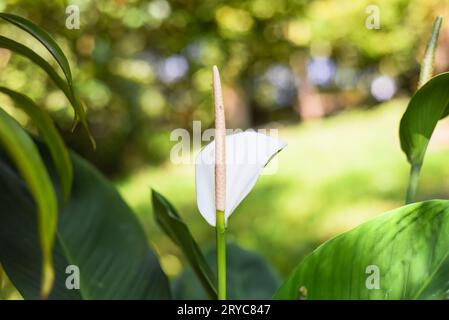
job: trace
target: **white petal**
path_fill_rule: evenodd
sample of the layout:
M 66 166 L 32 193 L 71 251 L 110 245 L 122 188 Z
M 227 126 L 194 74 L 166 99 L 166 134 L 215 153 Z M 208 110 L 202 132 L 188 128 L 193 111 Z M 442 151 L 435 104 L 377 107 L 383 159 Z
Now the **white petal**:
M 287 145 L 286 143 L 278 139 L 259 133 L 252 131 L 248 131 L 226 136 L 226 200 L 225 217 L 226 221 L 235 209 L 247 195 L 255 185 L 260 174 L 264 167 L 274 155 Z M 205 219 L 210 225 L 215 226 L 215 217 L 216 213 L 215 202 L 215 178 L 214 174 L 215 154 L 215 143 L 213 141 L 201 150 L 196 159 L 196 184 L 197 204 L 200 212 Z

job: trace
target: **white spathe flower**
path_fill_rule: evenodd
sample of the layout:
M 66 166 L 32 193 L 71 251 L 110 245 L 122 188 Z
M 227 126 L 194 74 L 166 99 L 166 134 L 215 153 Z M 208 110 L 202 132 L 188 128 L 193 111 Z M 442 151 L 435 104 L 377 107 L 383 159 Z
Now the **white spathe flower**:
M 247 131 L 226 136 L 226 185 L 225 218 L 226 222 L 235 209 L 248 194 L 257 182 L 258 178 L 266 164 L 282 149 L 286 146 L 286 143 L 280 140 L 264 134 L 251 131 Z M 215 226 L 216 222 L 215 187 L 215 141 L 212 141 L 200 151 L 196 159 L 196 191 L 198 208 L 201 214 L 210 225 Z

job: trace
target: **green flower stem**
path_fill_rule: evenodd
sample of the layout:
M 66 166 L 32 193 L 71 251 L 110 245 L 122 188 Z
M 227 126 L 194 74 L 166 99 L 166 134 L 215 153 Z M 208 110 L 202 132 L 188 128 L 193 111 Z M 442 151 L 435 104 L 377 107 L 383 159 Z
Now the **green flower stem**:
M 406 204 L 409 204 L 413 202 L 416 194 L 418 185 L 420 172 L 421 168 L 421 164 L 417 164 L 419 165 L 412 165 L 411 167 L 408 186 L 406 197 Z
M 217 256 L 217 260 L 218 296 L 218 300 L 226 300 L 226 241 L 225 234 L 226 230 L 225 223 L 225 215 L 223 211 L 217 210 L 216 213 L 216 236 Z

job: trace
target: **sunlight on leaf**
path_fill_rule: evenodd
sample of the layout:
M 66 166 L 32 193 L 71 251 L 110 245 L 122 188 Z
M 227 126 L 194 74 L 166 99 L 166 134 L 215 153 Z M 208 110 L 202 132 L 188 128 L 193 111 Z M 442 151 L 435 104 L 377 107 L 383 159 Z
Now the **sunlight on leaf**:
M 1 92 L 7 95 L 14 101 L 16 106 L 20 108 L 31 118 L 38 129 L 39 133 L 46 143 L 50 151 L 58 173 L 61 183 L 61 189 L 64 200 L 67 201 L 69 197 L 73 178 L 73 170 L 71 161 L 66 147 L 52 119 L 44 110 L 40 108 L 30 99 L 26 96 L 22 94 L 4 87 L 0 86 L 0 92 Z
M 441 200 L 433 200 L 409 205 L 393 210 L 363 224 L 324 243 L 303 260 L 290 275 L 275 295 L 274 299 L 298 299 L 302 298 L 313 299 L 444 299 L 449 286 L 449 276 L 447 272 L 449 265 L 449 201 Z M 372 274 L 379 276 L 376 282 L 372 280 Z M 302 297 L 306 291 L 308 296 Z

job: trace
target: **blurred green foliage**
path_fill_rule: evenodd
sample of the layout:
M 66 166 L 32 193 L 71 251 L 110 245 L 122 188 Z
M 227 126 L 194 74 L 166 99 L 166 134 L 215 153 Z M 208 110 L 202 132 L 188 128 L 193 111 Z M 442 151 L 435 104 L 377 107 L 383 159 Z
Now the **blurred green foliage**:
M 191 129 L 192 120 L 202 120 L 203 128 L 213 125 L 210 95 L 210 66 L 216 64 L 221 68 L 225 84 L 232 90 L 244 115 L 238 112 L 236 121 L 230 119 L 231 124 L 245 127 L 263 124 L 273 120 L 297 121 L 302 117 L 298 108 L 297 90 L 305 80 L 300 70 L 313 57 L 327 56 L 336 68 L 332 83 L 327 90 L 356 92 L 357 104 L 371 101 L 368 85 L 374 75 L 385 74 L 396 78 L 401 90 L 410 91 L 414 89 L 418 64 L 416 58 L 427 38 L 434 16 L 446 9 L 448 1 L 390 0 L 367 1 L 331 0 L 310 1 L 300 0 L 201 1 L 197 0 L 98 0 L 50 1 L 0 0 L 0 10 L 21 15 L 32 20 L 53 35 L 69 56 L 74 72 L 75 83 L 89 110 L 89 120 L 98 144 L 98 151 L 92 152 L 82 130 L 70 135 L 71 111 L 65 98 L 49 82 L 45 75 L 21 57 L 17 57 L 4 50 L 0 50 L 0 84 L 24 92 L 52 111 L 59 122 L 69 144 L 110 175 L 120 174 L 148 162 L 158 164 L 165 160 L 172 144 L 169 139 L 169 130 L 180 127 Z M 12 26 L 0 23 L 0 33 L 30 45 L 54 63 L 46 52 L 32 39 Z M 65 25 L 67 16 L 65 7 L 70 4 L 78 5 L 80 9 L 80 29 L 68 29 Z M 380 30 L 371 30 L 365 27 L 368 5 L 378 5 L 380 17 Z M 343 100 L 343 106 L 351 105 L 349 100 Z

